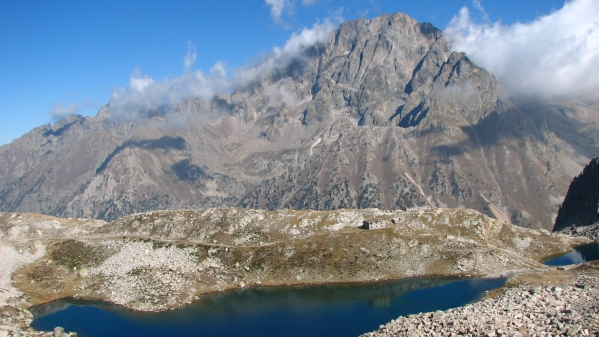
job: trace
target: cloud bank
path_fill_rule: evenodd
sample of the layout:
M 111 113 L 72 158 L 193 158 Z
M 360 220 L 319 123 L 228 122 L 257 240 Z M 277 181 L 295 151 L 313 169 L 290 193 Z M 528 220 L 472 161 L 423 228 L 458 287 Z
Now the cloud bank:
M 275 47 L 270 55 L 263 58 L 256 63 L 241 67 L 234 72 L 233 84 L 235 88 L 241 88 L 253 82 L 262 80 L 274 70 L 279 70 L 289 66 L 293 61 L 306 59 L 306 52 L 312 47 L 326 42 L 337 26 L 330 21 L 326 21 L 323 23 L 317 23 L 311 28 L 304 28 L 298 33 L 293 33 L 290 38 L 283 47 Z
M 217 63 L 211 69 L 209 74 L 205 74 L 201 71 L 187 72 L 178 77 L 161 81 L 154 81 L 151 77 L 144 75 L 139 71 L 135 71 L 130 78 L 128 88 L 114 88 L 109 104 L 111 119 L 119 121 L 124 121 L 147 117 L 166 115 L 188 99 L 198 99 L 209 100 L 217 93 L 225 91 L 229 86 L 225 66 L 221 63 Z
M 512 95 L 548 99 L 599 98 L 599 57 L 599 0 L 573 0 L 568 2 L 559 10 L 528 23 L 518 23 L 511 25 L 504 25 L 500 23 L 475 23 L 466 7 L 462 8 L 457 16 L 453 18 L 444 33 L 454 50 L 466 52 L 469 58 L 501 79 Z M 479 1 L 475 1 L 475 7 L 484 12 Z
M 89 108 L 93 103 L 91 99 L 79 101 L 68 105 L 63 102 L 57 104 L 51 109 L 50 113 L 52 120 L 57 121 L 64 117 L 77 114 L 81 109 Z
M 307 52 L 315 45 L 326 42 L 336 27 L 332 22 L 326 21 L 292 34 L 283 47 L 275 47 L 271 54 L 253 63 L 229 72 L 223 62 L 219 62 L 213 66 L 207 74 L 199 70 L 191 71 L 191 67 L 197 57 L 196 47 L 188 41 L 188 51 L 184 59 L 184 73 L 178 77 L 157 81 L 137 70 L 132 74 L 127 87 L 114 89 L 109 104 L 111 119 L 117 121 L 126 121 L 147 117 L 168 115 L 173 113 L 179 105 L 190 99 L 200 99 L 206 102 L 213 98 L 216 94 L 242 89 L 248 85 L 264 79 L 275 71 L 284 69 L 293 62 L 308 59 Z

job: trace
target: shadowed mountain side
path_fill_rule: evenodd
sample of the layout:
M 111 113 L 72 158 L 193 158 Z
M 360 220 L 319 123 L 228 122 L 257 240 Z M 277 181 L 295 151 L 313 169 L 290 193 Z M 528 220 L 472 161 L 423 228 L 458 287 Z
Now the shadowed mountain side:
M 550 131 L 567 145 L 566 149 L 572 156 L 582 158 L 570 164 L 569 172 L 573 177 L 579 174 L 590 159 L 599 155 L 599 102 L 559 102 L 553 103 L 532 101 L 534 102 L 517 102 L 519 108 L 534 119 L 536 124 Z
M 136 147 L 142 149 L 150 150 L 159 149 L 167 150 L 171 149 L 184 150 L 185 148 L 185 140 L 180 137 L 172 137 L 164 136 L 158 139 L 130 140 L 129 140 L 115 148 L 115 150 L 109 154 L 96 171 L 96 175 L 97 174 L 103 171 L 114 156 L 119 153 L 124 149 L 130 147 Z
M 195 181 L 202 178 L 211 179 L 211 177 L 201 168 L 193 164 L 191 164 L 189 159 L 184 159 L 172 165 L 171 168 L 175 173 L 180 180 L 186 180 Z
M 55 130 L 51 129 L 46 130 L 48 131 L 43 132 L 43 136 L 47 136 L 46 137 L 50 136 L 59 137 L 72 126 L 79 121 L 75 120 L 74 121 L 67 123 L 64 125 L 59 127 Z
M 553 231 L 559 231 L 569 226 L 576 227 L 582 227 L 594 224 L 599 222 L 599 158 L 594 158 L 584 169 L 581 174 L 573 179 L 563 203 L 560 207 L 554 226 Z

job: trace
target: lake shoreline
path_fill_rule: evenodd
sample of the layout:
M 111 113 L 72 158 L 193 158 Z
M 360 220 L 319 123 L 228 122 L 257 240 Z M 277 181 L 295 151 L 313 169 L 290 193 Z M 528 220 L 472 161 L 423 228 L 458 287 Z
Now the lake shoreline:
M 488 217 L 473 210 L 432 208 L 404 211 L 362 210 L 316 211 L 270 211 L 242 209 L 219 209 L 159 211 L 133 215 L 110 223 L 80 219 L 63 219 L 24 213 L 0 213 L 0 260 L 0 289 L 0 313 L 7 317 L 0 328 L 14 326 L 20 331 L 34 332 L 28 325 L 32 316 L 25 308 L 61 298 L 72 297 L 104 301 L 139 311 L 162 311 L 187 305 L 203 294 L 253 286 L 280 286 L 310 284 L 360 283 L 428 276 L 459 277 L 489 277 L 506 275 L 511 278 L 535 270 L 550 271 L 539 262 L 550 255 L 564 253 L 590 240 L 517 227 Z M 365 219 L 376 219 L 387 222 L 385 229 L 367 230 L 358 228 Z
M 554 275 L 546 275 L 546 279 L 539 278 L 533 281 L 525 278 L 502 287 L 500 293 L 465 306 L 444 311 L 430 312 L 400 317 L 380 326 L 378 330 L 364 334 L 361 337 L 414 336 L 428 335 L 457 336 L 539 336 L 544 335 L 593 336 L 599 334 L 599 261 L 584 263 L 562 273 L 562 279 L 558 281 Z
M 161 313 L 137 312 L 101 303 L 59 302 L 54 305 L 37 307 L 32 311 L 36 317 L 31 326 L 45 330 L 61 325 L 89 336 L 121 335 L 160 336 L 169 333 L 181 335 L 238 335 L 239 330 L 243 330 L 246 336 L 280 335 L 305 336 L 356 336 L 372 329 L 400 314 L 405 315 L 417 312 L 451 308 L 474 302 L 487 292 L 504 284 L 505 279 L 460 279 L 438 277 L 434 278 L 416 278 L 366 284 L 353 284 L 242 289 L 207 295 L 185 307 Z M 118 331 L 111 329 L 115 322 L 120 322 Z M 291 326 L 295 326 L 294 331 L 288 331 Z M 152 324 L 158 320 L 162 324 Z M 296 326 L 297 322 L 302 322 L 301 326 Z
M 430 279 L 464 280 L 477 278 L 482 279 L 505 278 L 505 274 L 476 276 L 459 274 L 446 275 L 436 274 L 430 274 L 410 277 L 396 278 L 389 278 L 380 280 L 352 281 L 336 281 L 316 283 L 314 282 L 304 282 L 281 284 L 259 284 L 249 285 L 243 288 L 237 287 L 233 287 L 222 290 L 218 290 L 199 294 L 194 302 L 201 299 L 202 296 L 230 291 L 249 289 L 262 289 L 297 287 L 330 286 L 382 284 L 412 279 L 421 279 L 425 278 Z M 40 303 L 28 308 L 28 311 L 35 307 L 43 306 L 56 301 L 72 301 L 76 303 L 87 304 L 93 304 L 95 303 L 117 307 L 127 310 L 138 311 L 124 305 L 96 298 L 84 297 L 68 296 L 44 303 Z M 551 268 L 555 268 L 559 270 L 563 270 L 563 268 L 575 268 L 584 263 L 579 262 L 571 265 L 551 264 L 546 263 L 564 256 L 570 255 L 569 254 L 555 254 L 541 259 L 542 263 Z M 574 246 L 572 252 L 576 252 L 576 248 L 599 244 L 599 240 L 579 246 Z M 157 313 L 165 311 L 180 309 L 182 307 L 175 307 L 162 310 L 147 311 Z M 518 278 L 518 275 L 511 275 L 512 279 Z
M 580 332 L 580 337 L 599 333 L 599 310 L 599 260 L 581 264 L 572 269 L 564 270 L 553 268 L 543 271 L 532 271 L 514 275 L 502 286 L 491 292 L 485 297 L 473 303 L 447 310 L 401 316 L 381 326 L 378 330 L 362 335 L 366 337 L 399 336 L 413 336 L 436 333 L 461 333 L 466 336 L 517 336 L 536 335 L 541 332 L 572 331 Z M 529 312 L 538 312 L 542 310 L 546 311 L 546 315 L 530 317 L 523 315 L 524 311 Z M 392 282 L 398 280 L 383 280 L 368 283 L 379 283 Z M 478 315 L 476 320 L 470 320 L 465 324 L 466 318 L 471 318 L 474 314 Z M 289 286 L 267 286 L 263 288 L 285 288 Z M 435 277 L 453 280 L 459 278 L 443 276 Z M 116 304 L 100 301 L 102 305 L 116 306 Z M 449 324 L 450 321 L 463 322 L 458 326 Z M 542 317 L 554 320 L 549 323 L 543 322 Z M 293 286 L 309 287 L 310 283 Z M 124 310 L 133 310 L 123 306 L 118 306 Z M 85 299 L 74 299 L 78 301 L 90 301 Z M 331 283 L 327 285 L 340 285 L 340 283 Z M 342 283 L 344 285 L 356 285 L 352 283 Z M 581 299 L 585 299 L 585 303 L 579 303 Z M 500 318 L 493 321 L 492 316 Z M 510 326 L 509 322 L 517 322 Z M 521 328 L 526 325 L 526 330 Z
M 189 303 L 178 306 L 156 310 L 139 310 L 122 304 L 99 298 L 70 296 L 58 298 L 47 302 L 39 303 L 27 308 L 28 311 L 35 307 L 42 306 L 58 301 L 69 301 L 85 303 L 98 303 L 121 308 L 125 310 L 143 312 L 160 313 L 179 309 L 192 304 L 196 301 L 201 300 L 202 296 L 234 291 L 258 289 L 283 289 L 291 287 L 306 287 L 331 286 L 374 285 L 413 279 L 435 279 L 433 278 L 452 280 L 485 279 L 490 279 L 505 278 L 504 274 L 496 275 L 487 275 L 479 276 L 452 274 L 454 275 L 445 275 L 431 274 L 400 278 L 394 278 L 375 280 L 357 281 L 353 282 L 343 281 L 336 281 L 317 283 L 313 282 L 301 283 L 275 284 L 269 284 L 251 285 L 243 287 L 233 287 L 201 293 L 197 295 L 195 300 Z
M 81 297 L 76 297 L 70 296 L 56 299 L 49 302 L 42 303 L 26 308 L 31 312 L 33 308 L 40 307 L 59 301 L 73 302 L 72 304 L 92 305 L 96 304 L 114 307 L 136 312 L 161 313 L 180 309 L 193 304 L 197 301 L 201 300 L 203 296 L 235 291 L 270 289 L 275 290 L 279 289 L 281 290 L 289 288 L 304 288 L 323 286 L 347 286 L 376 285 L 410 280 L 429 279 L 438 279 L 450 281 L 458 281 L 476 279 L 490 279 L 507 278 L 503 275 L 499 276 L 495 275 L 479 276 L 441 275 L 424 275 L 415 277 L 399 278 L 395 278 L 376 280 L 372 280 L 361 282 L 339 282 L 317 283 L 298 283 L 288 284 L 266 285 L 253 285 L 242 288 L 236 287 L 204 293 L 200 294 L 194 301 L 185 305 L 169 308 L 162 310 L 151 310 L 145 311 L 139 310 L 117 303 L 95 298 Z M 38 317 L 34 315 L 34 319 Z

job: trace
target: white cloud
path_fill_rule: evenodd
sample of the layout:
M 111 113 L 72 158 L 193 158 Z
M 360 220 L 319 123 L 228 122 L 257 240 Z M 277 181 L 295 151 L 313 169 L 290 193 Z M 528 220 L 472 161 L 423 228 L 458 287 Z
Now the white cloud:
M 486 21 L 490 20 L 486 11 L 479 0 L 472 0 L 473 5 L 481 14 Z
M 134 71 L 134 72 L 130 78 L 129 85 L 130 89 L 140 93 L 144 91 L 147 86 L 153 84 L 154 80 L 150 77 L 146 75 L 140 74 L 142 73 L 138 69 Z
M 265 0 L 265 2 L 270 8 L 270 14 L 273 19 L 276 23 L 282 23 L 282 21 L 281 17 L 283 13 L 283 11 L 289 8 L 292 4 L 293 3 L 289 0 Z
M 328 20 L 321 24 L 314 24 L 312 28 L 303 28 L 299 34 L 293 33 L 291 37 L 282 48 L 275 47 L 274 50 L 275 57 L 280 58 L 287 58 L 300 55 L 308 48 L 318 43 L 323 43 L 327 41 L 333 31 L 337 26 Z
M 281 81 L 272 85 L 268 87 L 266 93 L 270 99 L 275 100 L 279 100 L 284 103 L 285 103 L 287 107 L 293 108 L 299 105 L 299 103 L 302 101 L 292 93 L 286 88 L 285 83 Z
M 478 94 L 478 90 L 469 79 L 466 82 L 452 85 L 447 87 L 435 87 L 434 90 L 438 92 L 442 102 L 456 102 L 465 103 L 469 101 L 474 95 Z
M 119 120 L 131 120 L 156 115 L 164 115 L 174 111 L 177 106 L 189 99 L 202 99 L 206 101 L 212 98 L 215 94 L 226 91 L 230 86 L 226 76 L 225 66 L 221 63 L 216 63 L 208 75 L 198 70 L 194 72 L 188 72 L 178 77 L 157 82 L 147 75 L 142 75 L 138 70 L 131 75 L 129 87 L 114 89 L 109 104 L 112 119 Z
M 187 41 L 188 51 L 185 57 L 184 58 L 184 72 L 187 73 L 191 67 L 195 62 L 197 58 L 197 50 L 195 46 L 190 42 L 192 41 Z
M 291 37 L 283 47 L 274 47 L 273 53 L 262 59 L 258 62 L 238 69 L 235 73 L 234 83 L 236 88 L 243 87 L 253 82 L 261 80 L 274 70 L 278 70 L 283 69 L 289 65 L 295 60 L 304 58 L 306 50 L 315 45 L 321 43 L 325 43 L 337 26 L 328 20 L 323 23 L 314 24 L 312 28 L 304 28 L 298 33 L 293 33 Z
M 293 34 L 283 47 L 275 47 L 272 53 L 256 62 L 233 71 L 233 76 L 229 78 L 225 64 L 221 62 L 214 65 L 208 75 L 199 70 L 189 72 L 189 68 L 197 56 L 195 48 L 192 44 L 188 42 L 188 52 L 185 58 L 184 73 L 179 77 L 157 81 L 137 70 L 131 76 L 128 88 L 115 88 L 109 103 L 111 118 L 118 121 L 131 120 L 155 115 L 173 117 L 173 113 L 179 105 L 190 99 L 200 99 L 208 102 L 217 94 L 237 89 L 242 89 L 249 84 L 264 79 L 274 71 L 282 70 L 296 60 L 306 59 L 306 51 L 314 45 L 326 42 L 337 25 L 325 20 L 323 24 L 316 24 L 311 28 L 305 28 L 299 32 Z M 291 102 L 290 96 L 283 96 Z
M 574 0 L 566 3 L 563 8 L 529 23 L 518 23 L 511 25 L 504 25 L 499 22 L 492 24 L 485 23 L 479 24 L 473 21 L 467 8 L 462 8 L 457 16 L 453 18 L 445 32 L 454 50 L 466 52 L 469 58 L 501 79 L 513 95 L 531 96 L 535 97 L 561 99 L 592 96 L 597 97 L 599 88 L 599 51 L 599 0 Z
M 92 104 L 92 100 L 90 99 L 85 100 L 70 104 L 67 105 L 66 103 L 62 102 L 55 105 L 50 112 L 51 118 L 56 121 L 64 117 L 76 114 L 79 110 L 90 107 Z
M 286 12 L 288 13 L 293 12 L 293 8 L 296 6 L 297 0 L 265 0 L 266 5 L 270 8 L 270 15 L 275 23 L 280 24 L 286 27 L 286 25 L 282 18 L 283 14 Z M 314 4 L 320 0 L 301 0 L 301 4 L 306 7 Z

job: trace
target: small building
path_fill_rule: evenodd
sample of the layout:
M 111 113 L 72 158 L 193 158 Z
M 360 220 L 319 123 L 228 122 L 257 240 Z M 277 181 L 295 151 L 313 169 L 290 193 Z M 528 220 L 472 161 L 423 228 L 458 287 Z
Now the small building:
M 386 228 L 387 226 L 387 221 L 383 220 L 365 220 L 362 225 L 361 228 L 366 229 L 379 229 Z

